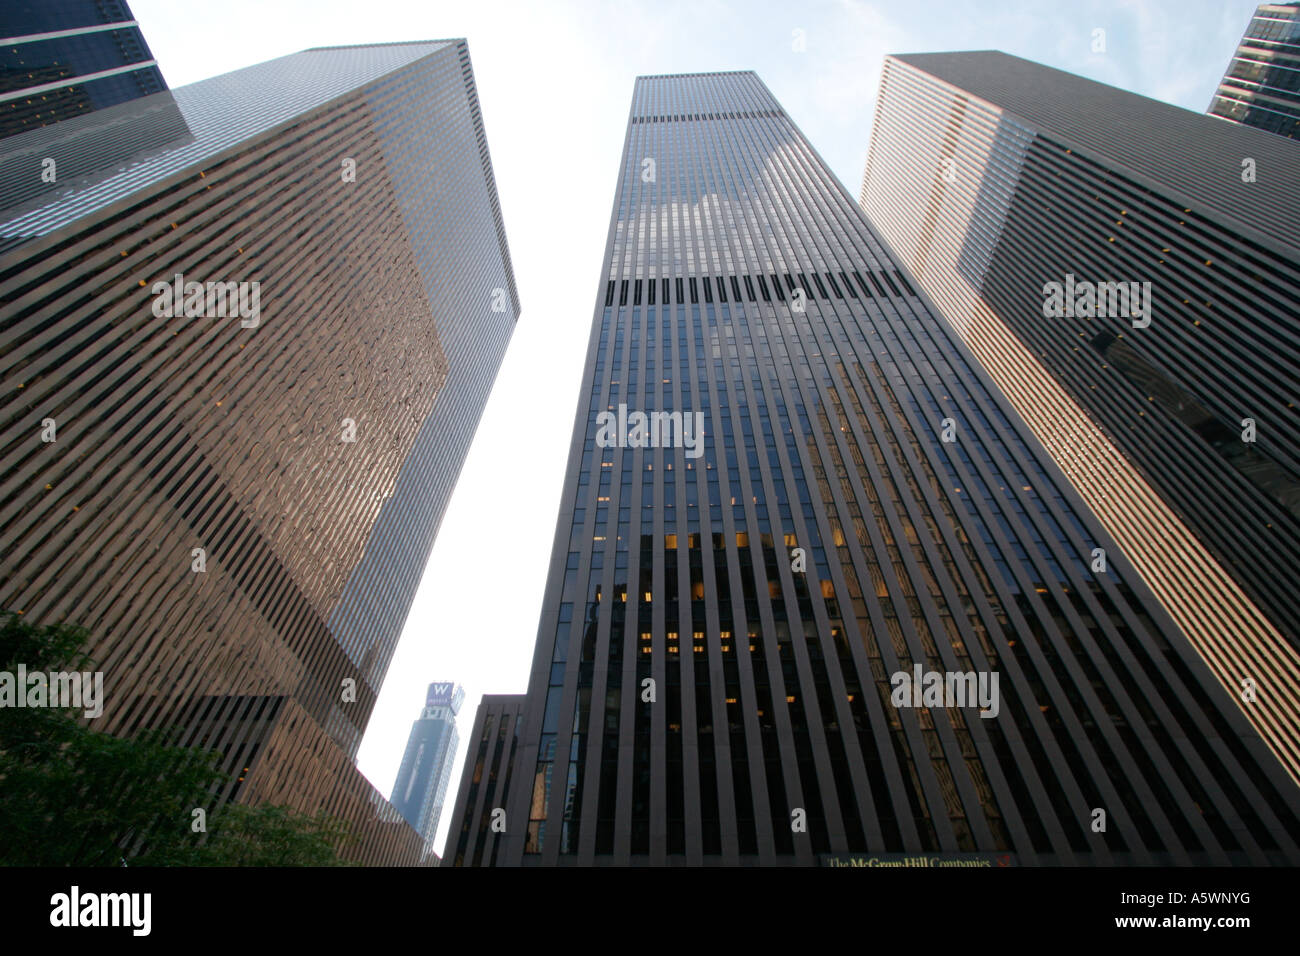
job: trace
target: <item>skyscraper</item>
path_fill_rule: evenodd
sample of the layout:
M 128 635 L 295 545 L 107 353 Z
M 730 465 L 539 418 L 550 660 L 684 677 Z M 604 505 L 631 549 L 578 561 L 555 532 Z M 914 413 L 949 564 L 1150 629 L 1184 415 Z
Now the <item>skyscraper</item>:
M 1023 863 L 1297 861 L 1298 791 L 1120 552 L 953 332 L 916 291 L 844 189 L 753 72 L 640 77 L 635 85 L 541 620 L 501 832 L 480 833 L 480 863 L 812 863 L 846 853 L 1002 854 Z
M 392 791 L 390 802 L 422 837 L 429 852 L 438 826 L 459 738 L 456 726 L 456 716 L 464 700 L 464 690 L 451 682 L 436 682 L 429 685 L 421 716 L 413 723 L 408 742 Z
M 1252 17 L 1208 109 L 1209 114 L 1255 127 L 1293 139 L 1300 139 L 1300 3 L 1261 4 Z
M 97 727 L 120 734 L 159 724 L 185 727 L 185 743 L 221 748 L 236 779 L 222 796 L 341 815 L 362 832 L 362 860 L 418 860 L 422 843 L 352 764 L 430 547 L 518 314 L 518 304 L 467 46 L 451 40 L 309 50 L 181 88 L 174 94 L 192 136 L 188 141 L 71 186 L 0 226 L 1 378 L 0 419 L 0 604 L 36 622 L 68 620 L 89 628 L 109 698 Z
M 1052 454 L 1226 689 L 1300 781 L 1300 609 L 1293 588 L 1300 575 L 1300 365 L 1295 304 L 1300 298 L 1300 144 L 1184 110 L 999 52 L 900 55 L 886 59 L 861 198 L 869 218 Z
M 453 821 L 445 849 L 445 858 L 454 866 L 494 865 L 505 841 L 498 838 L 508 823 L 504 811 L 516 762 L 515 753 L 523 733 L 521 722 L 526 698 L 524 694 L 509 695 L 483 695 L 471 731 L 470 744 L 455 801 Z
M 34 203 L 82 179 L 166 145 L 179 145 L 190 134 L 136 21 L 123 0 L 0 0 L 0 216 L 28 202 Z
M 52 124 L 166 90 L 167 85 L 125 0 L 3 0 L 0 4 L 0 138 Z

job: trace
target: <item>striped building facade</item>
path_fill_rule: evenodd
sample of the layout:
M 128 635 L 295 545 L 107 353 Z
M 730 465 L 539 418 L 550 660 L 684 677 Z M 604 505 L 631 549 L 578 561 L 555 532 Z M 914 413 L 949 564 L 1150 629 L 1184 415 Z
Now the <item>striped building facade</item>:
M 1287 139 L 1177 108 L 999 52 L 899 55 L 886 60 L 861 196 L 862 208 L 1097 514 L 1205 662 L 1297 781 L 1300 777 L 1300 606 L 1293 593 L 1300 573 L 1300 329 L 1295 312 L 1300 293 L 1300 146 Z M 1114 283 L 1149 291 L 1149 313 L 1137 319 L 1117 308 L 1048 316 L 1049 283 Z
M 221 798 L 273 802 L 344 817 L 362 839 L 351 851 L 361 862 L 414 863 L 422 841 L 356 770 L 353 760 L 461 464 L 519 312 L 467 46 L 455 40 L 311 50 L 174 90 L 192 138 L 112 173 L 68 188 L 0 224 L 0 486 L 0 604 L 36 622 L 69 621 L 89 628 L 108 699 L 97 729 L 126 734 L 150 726 L 181 726 L 186 744 L 220 748 L 234 779 Z
M 1260 4 L 1251 19 L 1207 110 L 1210 115 L 1262 129 L 1295 140 L 1300 138 L 1300 3 Z
M 457 794 L 444 860 L 447 866 L 494 866 L 504 843 L 509 821 L 504 813 L 516 763 L 515 754 L 523 733 L 522 723 L 525 695 L 482 695 L 469 740 L 470 744 Z
M 146 41 L 125 0 L 5 0 L 0 5 L 0 139 L 36 128 L 45 127 L 166 90 L 167 86 Z
M 189 131 L 138 25 L 124 0 L 0 0 L 0 218 L 25 204 L 36 205 L 72 184 L 184 140 Z
M 1024 864 L 1296 862 L 1298 791 L 1252 727 L 964 344 L 912 284 L 850 197 L 758 78 L 748 72 L 639 77 L 633 97 L 536 648 L 505 811 L 506 829 L 482 864 L 817 864 L 843 852 L 1005 854 Z M 917 672 L 999 681 L 998 707 L 896 693 Z M 656 436 L 633 424 L 636 413 L 656 415 Z M 704 434 L 683 428 L 700 415 Z

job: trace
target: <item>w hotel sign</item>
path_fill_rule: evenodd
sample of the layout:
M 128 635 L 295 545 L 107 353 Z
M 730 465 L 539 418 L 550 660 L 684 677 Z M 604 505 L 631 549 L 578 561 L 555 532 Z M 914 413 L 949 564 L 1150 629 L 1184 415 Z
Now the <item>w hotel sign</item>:
M 426 708 L 448 708 L 453 716 L 458 712 L 463 702 L 464 696 L 463 688 L 453 682 L 434 682 L 429 685 L 426 702 Z

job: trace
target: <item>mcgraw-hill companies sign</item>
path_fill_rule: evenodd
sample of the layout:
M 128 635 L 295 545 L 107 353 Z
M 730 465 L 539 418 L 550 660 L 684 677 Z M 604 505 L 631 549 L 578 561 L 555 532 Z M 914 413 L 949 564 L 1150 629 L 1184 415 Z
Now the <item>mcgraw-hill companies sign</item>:
M 921 855 L 885 854 L 881 855 L 859 854 L 821 855 L 821 865 L 828 867 L 901 868 L 988 868 L 1011 867 L 1017 865 L 1013 854 L 965 854 Z

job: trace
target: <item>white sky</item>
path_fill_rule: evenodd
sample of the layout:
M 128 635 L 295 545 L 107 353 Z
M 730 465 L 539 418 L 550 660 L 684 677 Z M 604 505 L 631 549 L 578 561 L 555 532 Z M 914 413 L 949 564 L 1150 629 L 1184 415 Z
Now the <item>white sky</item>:
M 1200 112 L 1204 111 L 1256 4 L 1253 0 L 971 0 L 965 4 L 900 0 L 811 0 L 789 3 L 701 0 L 496 2 L 491 0 L 129 0 L 168 84 L 175 87 L 314 46 L 467 37 L 523 310 L 358 755 L 360 770 L 388 795 L 428 682 L 455 679 L 467 689 L 460 717 L 461 744 L 436 842 L 442 853 L 473 717 L 481 693 L 522 693 L 526 688 L 570 436 L 634 77 L 640 74 L 754 69 L 856 199 L 866 155 L 882 60 L 887 53 L 998 49 Z M 1092 31 L 1105 29 L 1107 53 L 1092 53 Z M 794 30 L 803 30 L 806 51 L 793 50 Z

